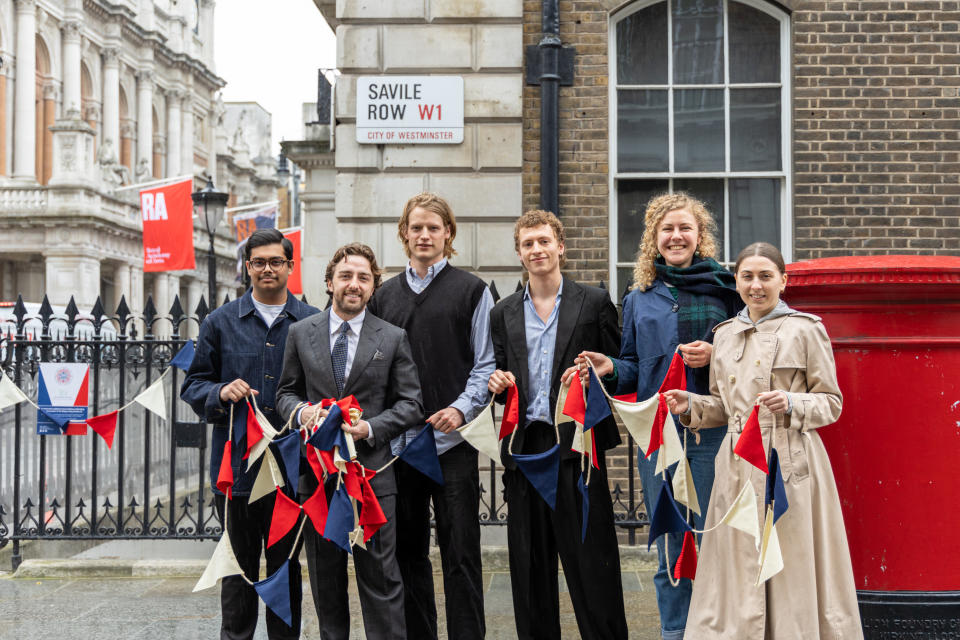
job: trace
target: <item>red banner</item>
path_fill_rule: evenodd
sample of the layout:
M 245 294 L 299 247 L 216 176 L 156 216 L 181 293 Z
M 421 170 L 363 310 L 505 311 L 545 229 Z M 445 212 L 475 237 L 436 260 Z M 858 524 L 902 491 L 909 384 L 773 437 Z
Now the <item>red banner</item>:
M 195 269 L 195 262 L 193 242 L 193 208 L 191 194 L 193 183 L 192 178 L 180 182 L 140 191 L 141 210 L 143 222 L 144 272 L 159 272 L 189 269 Z
M 291 274 L 288 280 L 287 286 L 290 292 L 296 295 L 303 295 L 301 275 L 302 257 L 301 247 L 302 245 L 302 229 L 298 228 L 283 232 L 285 237 L 290 240 L 293 246 L 293 254 L 294 266 Z

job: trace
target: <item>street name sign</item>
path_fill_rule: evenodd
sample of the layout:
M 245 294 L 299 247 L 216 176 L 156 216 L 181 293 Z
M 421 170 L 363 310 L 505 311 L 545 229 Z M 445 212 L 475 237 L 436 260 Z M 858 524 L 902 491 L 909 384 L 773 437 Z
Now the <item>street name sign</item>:
M 463 140 L 464 85 L 461 76 L 360 76 L 357 81 L 356 118 L 357 143 L 366 144 L 460 144 Z

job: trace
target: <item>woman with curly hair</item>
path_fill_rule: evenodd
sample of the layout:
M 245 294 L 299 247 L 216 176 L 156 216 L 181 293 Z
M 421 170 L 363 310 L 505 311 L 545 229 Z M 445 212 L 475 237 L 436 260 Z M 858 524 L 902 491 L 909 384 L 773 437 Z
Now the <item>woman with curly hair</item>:
M 645 213 L 645 228 L 634 269 L 633 288 L 623 302 L 623 328 L 620 358 L 612 359 L 598 353 L 583 352 L 578 360 L 590 359 L 607 387 L 619 394 L 637 393 L 638 400 L 648 398 L 658 391 L 678 346 L 686 367 L 687 388 L 696 393 L 708 393 L 709 367 L 712 351 L 712 330 L 715 325 L 735 315 L 742 305 L 736 290 L 733 276 L 715 260 L 716 248 L 713 219 L 701 201 L 684 192 L 660 195 L 649 202 Z M 670 640 L 683 638 L 692 587 L 689 579 L 673 580 L 671 573 L 682 545 L 682 536 L 672 533 L 665 545 L 663 536 L 657 540 L 659 567 L 654 577 L 663 639 Z M 701 514 L 691 513 L 694 527 L 701 529 L 714 478 L 714 460 L 723 436 L 704 430 L 696 443 L 692 437 L 687 440 L 687 455 L 701 509 Z M 651 514 L 660 479 L 655 473 L 658 451 L 645 458 L 640 451 L 638 458 L 646 511 Z

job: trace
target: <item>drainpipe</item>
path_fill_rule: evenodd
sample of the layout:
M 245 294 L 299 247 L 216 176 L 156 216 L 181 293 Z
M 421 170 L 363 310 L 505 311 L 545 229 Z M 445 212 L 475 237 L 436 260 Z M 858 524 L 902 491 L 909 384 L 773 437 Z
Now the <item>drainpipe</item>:
M 572 47 L 563 47 L 559 34 L 559 11 L 558 0 L 542 0 L 542 37 L 539 44 L 526 47 L 526 81 L 528 85 L 539 85 L 541 102 L 540 143 L 540 208 L 559 214 L 559 87 L 573 85 L 573 66 L 575 51 Z
M 542 37 L 539 44 L 541 67 L 540 71 L 541 119 L 540 155 L 541 159 L 540 176 L 540 208 L 559 215 L 559 88 L 560 83 L 559 68 L 559 60 L 561 45 L 559 34 L 559 13 L 558 0 L 542 0 Z

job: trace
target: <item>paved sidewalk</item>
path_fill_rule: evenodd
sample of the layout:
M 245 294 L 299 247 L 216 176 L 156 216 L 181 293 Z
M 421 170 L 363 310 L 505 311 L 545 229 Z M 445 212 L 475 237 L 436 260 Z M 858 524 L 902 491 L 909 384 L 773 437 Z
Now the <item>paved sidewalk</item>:
M 114 557 L 58 560 L 32 560 L 25 562 L 15 576 L 0 577 L 0 638 L 8 639 L 51 637 L 81 640 L 149 639 L 208 640 L 217 638 L 219 627 L 219 587 L 195 594 L 191 591 L 204 564 L 202 560 L 136 560 Z M 652 584 L 653 568 L 645 555 L 625 553 L 623 583 L 630 639 L 655 640 L 659 638 L 659 626 Z M 488 640 L 504 640 L 516 638 L 509 575 L 501 549 L 485 549 L 484 589 Z M 575 619 L 563 581 L 560 576 L 563 639 L 578 639 Z M 305 639 L 320 638 L 305 576 L 303 635 Z M 350 637 L 363 639 L 356 588 L 351 578 L 351 609 L 357 622 Z M 266 639 L 262 613 L 256 640 Z M 438 610 L 443 611 L 443 595 L 438 592 Z M 441 637 L 445 637 L 445 629 L 441 620 Z M 440 590 L 439 574 L 434 582 Z

